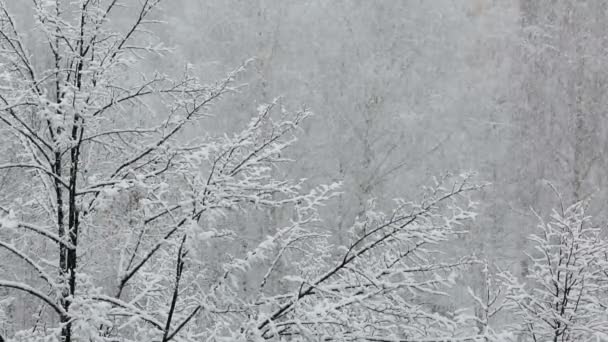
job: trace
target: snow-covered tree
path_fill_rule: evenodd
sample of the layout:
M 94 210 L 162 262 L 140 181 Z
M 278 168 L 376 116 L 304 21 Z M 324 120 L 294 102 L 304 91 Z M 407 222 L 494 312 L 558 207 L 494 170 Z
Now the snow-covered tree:
M 433 311 L 433 300 L 458 277 L 458 270 L 473 261 L 469 259 L 448 259 L 435 251 L 463 230 L 460 225 L 473 217 L 465 193 L 476 189 L 467 176 L 442 178 L 417 201 L 396 200 L 394 209 L 385 214 L 375 209 L 372 202 L 352 228 L 351 240 L 344 246 L 333 246 L 317 210 L 337 193 L 337 185 L 312 186 L 303 180 L 282 179 L 273 171 L 286 161 L 301 122 L 311 115 L 306 109 L 291 112 L 276 101 L 261 106 L 236 133 L 215 135 L 199 133 L 216 102 L 239 91 L 238 79 L 245 65 L 214 84 L 202 85 L 188 66 L 179 77 L 141 72 L 143 61 L 167 56 L 171 53 L 150 34 L 160 0 L 124 1 L 115 0 L 33 1 L 37 36 L 47 54 L 33 58 L 15 20 L 5 3 L 0 3 L 3 28 L 0 32 L 0 141 L 11 141 L 11 152 L 0 155 L 0 172 L 19 171 L 0 199 L 0 247 L 2 253 L 0 288 L 19 301 L 37 300 L 39 306 L 25 308 L 30 317 L 14 322 L 6 337 L 10 341 L 142 341 L 351 340 L 387 341 L 460 336 L 463 330 L 457 317 Z M 289 213 L 290 219 L 263 239 L 252 243 L 239 233 L 252 224 L 246 215 L 277 208 Z M 114 26 L 111 20 L 119 11 L 132 21 Z M 258 281 L 253 288 L 240 286 L 242 278 Z
M 469 295 L 474 301 L 474 314 L 472 318 L 477 329 L 479 338 L 483 341 L 506 341 L 513 336 L 510 333 L 501 327 L 500 315 L 504 314 L 508 305 L 504 298 L 504 292 L 506 288 L 500 278 L 502 272 L 498 271 L 493 274 L 487 262 L 481 263 L 482 285 L 482 290 L 477 293 L 471 288 L 468 289 Z
M 537 234 L 529 235 L 535 250 L 529 257 L 530 265 L 526 279 L 523 283 L 507 273 L 503 274 L 506 286 L 506 296 L 512 315 L 517 321 L 517 329 L 527 341 L 604 341 L 608 339 L 608 281 L 606 253 L 608 242 L 602 235 L 599 228 L 593 225 L 590 218 L 585 212 L 586 204 L 579 202 L 571 206 L 554 211 L 549 222 L 540 221 Z

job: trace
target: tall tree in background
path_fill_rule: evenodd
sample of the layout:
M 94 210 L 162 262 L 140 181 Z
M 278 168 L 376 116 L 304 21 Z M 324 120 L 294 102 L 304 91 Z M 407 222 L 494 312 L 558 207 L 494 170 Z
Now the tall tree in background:
M 520 4 L 521 12 L 521 41 L 515 74 L 524 94 L 519 95 L 523 101 L 514 108 L 521 138 L 530 144 L 521 144 L 518 150 L 528 156 L 521 170 L 529 179 L 549 179 L 557 188 L 567 190 L 563 195 L 573 202 L 584 200 L 592 196 L 598 200 L 606 196 L 603 189 L 605 168 L 603 155 L 607 146 L 605 126 L 606 116 L 605 111 L 608 74 L 605 69 L 605 53 L 603 47 L 607 43 L 605 34 L 608 9 L 604 1 L 573 2 L 569 1 L 533 1 L 521 0 Z M 548 210 L 547 199 L 537 193 L 526 205 L 533 205 L 539 209 Z M 535 184 L 540 191 L 542 184 Z M 537 177 L 529 177 L 532 173 Z

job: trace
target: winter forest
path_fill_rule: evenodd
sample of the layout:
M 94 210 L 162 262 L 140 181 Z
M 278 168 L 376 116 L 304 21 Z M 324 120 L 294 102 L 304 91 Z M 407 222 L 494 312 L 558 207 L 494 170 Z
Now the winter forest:
M 608 1 L 595 0 L 0 0 L 0 342 L 193 342 L 326 341 L 373 342 L 608 341 L 608 134 L 608 30 Z

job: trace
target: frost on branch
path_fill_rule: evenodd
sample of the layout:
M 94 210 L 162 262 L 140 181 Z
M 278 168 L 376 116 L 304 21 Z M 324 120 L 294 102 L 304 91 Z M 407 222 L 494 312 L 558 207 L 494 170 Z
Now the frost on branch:
M 293 269 L 294 273 L 285 277 L 291 284 L 290 291 L 264 295 L 256 305 L 263 305 L 264 311 L 256 314 L 248 327 L 249 336 L 262 340 L 290 336 L 300 336 L 304 339 L 367 340 L 414 340 L 431 336 L 444 338 L 455 334 L 459 327 L 453 317 L 433 313 L 427 300 L 446 294 L 442 291 L 452 283 L 455 272 L 473 260 L 466 259 L 444 262 L 435 252 L 436 248 L 456 233 L 447 222 L 457 222 L 447 218 L 458 216 L 459 223 L 473 216 L 465 210 L 456 210 L 453 205 L 463 193 L 476 188 L 468 185 L 466 179 L 454 187 L 443 190 L 442 184 L 430 189 L 422 202 L 397 201 L 397 207 L 390 213 L 381 213 L 369 208 L 364 220 L 355 224 L 350 243 L 346 246 L 336 246 L 317 244 L 317 258 L 300 259 Z

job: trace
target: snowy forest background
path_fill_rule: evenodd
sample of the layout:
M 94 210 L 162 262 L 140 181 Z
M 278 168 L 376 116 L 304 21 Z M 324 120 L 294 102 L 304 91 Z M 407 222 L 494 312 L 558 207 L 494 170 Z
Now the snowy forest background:
M 608 148 L 606 38 L 608 5 L 605 1 L 525 0 L 349 1 L 213 0 L 5 0 L 0 2 L 0 341 L 608 341 L 608 246 L 606 223 Z

